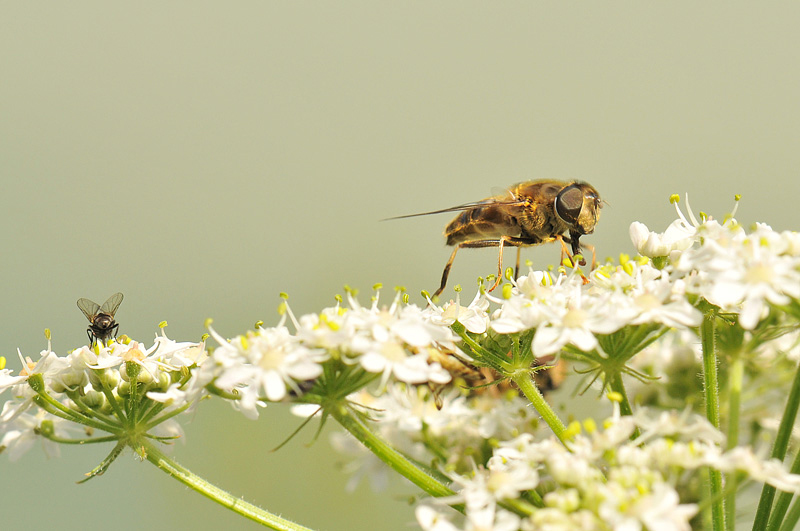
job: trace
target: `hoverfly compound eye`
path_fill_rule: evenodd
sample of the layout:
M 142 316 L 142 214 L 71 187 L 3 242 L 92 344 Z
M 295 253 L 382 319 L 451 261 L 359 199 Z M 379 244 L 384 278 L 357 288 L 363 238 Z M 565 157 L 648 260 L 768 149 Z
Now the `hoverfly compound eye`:
M 572 184 L 561 190 L 556 197 L 555 204 L 555 210 L 559 218 L 570 225 L 576 225 L 583 206 L 583 193 L 580 187 L 576 184 Z

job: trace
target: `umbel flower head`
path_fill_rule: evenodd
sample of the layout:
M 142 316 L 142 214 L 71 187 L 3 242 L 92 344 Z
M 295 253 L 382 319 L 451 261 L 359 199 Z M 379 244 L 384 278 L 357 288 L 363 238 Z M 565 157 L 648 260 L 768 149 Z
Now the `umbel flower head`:
M 172 440 L 182 432 L 173 417 L 190 409 L 206 394 L 204 383 L 192 377 L 192 372 L 208 357 L 203 342 L 176 342 L 166 336 L 163 331 L 149 348 L 124 336 L 117 340 L 78 348 L 63 357 L 52 351 L 48 333 L 48 347 L 40 353 L 38 361 L 18 355 L 23 367 L 16 377 L 7 369 L 0 379 L 0 393 L 9 392 L 12 398 L 4 403 L 0 417 L 0 445 L 8 449 L 12 458 L 19 457 L 38 434 L 51 442 L 79 442 L 83 443 L 117 441 L 121 445 L 134 445 L 143 438 L 164 441 Z M 103 468 L 94 472 L 102 473 Z

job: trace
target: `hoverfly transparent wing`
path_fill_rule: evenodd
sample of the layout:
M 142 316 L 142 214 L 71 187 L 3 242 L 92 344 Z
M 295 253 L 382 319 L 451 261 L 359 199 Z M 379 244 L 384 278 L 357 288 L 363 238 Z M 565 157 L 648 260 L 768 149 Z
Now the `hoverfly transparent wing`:
M 467 203 L 460 205 L 444 209 L 414 214 L 392 217 L 383 219 L 383 221 L 408 218 L 436 214 L 463 211 L 470 210 L 481 207 L 490 206 L 521 206 L 526 204 L 526 201 L 516 199 L 508 192 L 508 200 L 502 199 L 495 197 L 490 198 L 479 201 Z
M 90 323 L 93 323 L 94 319 L 97 315 L 100 310 L 100 306 L 95 302 L 85 298 L 81 298 L 77 300 L 77 306 L 82 312 Z
M 103 304 L 100 309 L 101 313 L 105 313 L 113 318 L 123 299 L 123 293 L 117 292 L 109 297 Z

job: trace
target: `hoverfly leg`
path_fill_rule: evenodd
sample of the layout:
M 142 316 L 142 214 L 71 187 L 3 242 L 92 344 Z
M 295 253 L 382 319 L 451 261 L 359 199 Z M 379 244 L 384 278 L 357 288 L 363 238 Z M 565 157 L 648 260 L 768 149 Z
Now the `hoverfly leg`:
M 569 258 L 572 262 L 572 256 L 569 251 L 565 242 L 566 238 L 562 235 L 558 235 L 554 238 L 558 240 L 562 247 L 561 254 L 560 263 L 564 266 L 565 256 Z
M 563 266 L 565 253 L 570 260 L 573 268 L 575 266 L 574 254 L 570 254 L 570 253 L 565 243 L 570 243 L 574 246 L 576 242 L 575 238 L 571 240 L 560 235 L 556 235 L 556 239 L 562 244 L 562 255 L 561 262 Z M 582 279 L 584 284 L 589 284 L 589 279 L 578 269 L 578 273 Z M 577 244 L 587 248 L 591 248 L 593 255 L 592 270 L 594 267 L 594 248 L 583 244 Z M 579 263 L 579 265 L 584 265 L 587 263 L 582 259 Z
M 492 291 L 498 286 L 502 278 L 502 258 L 504 246 L 523 247 L 534 245 L 542 242 L 531 238 L 506 236 L 502 236 L 500 239 L 488 240 L 479 240 L 462 242 L 456 245 L 451 256 L 446 265 L 442 277 L 442 282 L 440 288 L 432 295 L 435 297 L 441 294 L 445 287 L 449 273 L 457 251 L 461 248 L 481 248 L 498 246 L 500 249 L 498 259 L 498 276 L 494 283 L 487 291 Z
M 497 276 L 493 284 L 487 291 L 490 292 L 497 288 L 503 278 L 503 271 L 502 267 L 503 263 L 503 250 L 505 245 L 510 245 L 518 247 L 517 260 L 519 260 L 520 247 L 526 244 L 521 239 L 507 236 L 502 236 L 495 244 L 499 246 L 498 261 L 498 271 Z M 518 261 L 517 263 L 517 269 L 518 267 Z
M 517 252 L 515 270 L 514 278 L 517 279 L 519 278 L 520 256 L 521 256 L 521 247 L 517 247 Z
M 87 334 L 89 341 L 89 347 L 92 348 L 90 347 L 94 346 L 95 338 L 93 334 L 92 333 L 90 328 L 87 328 Z
M 463 243 L 455 246 L 455 247 L 445 267 L 442 275 L 441 284 L 438 290 L 433 294 L 433 298 L 438 297 L 443 291 L 446 285 L 449 275 L 450 270 L 457 252 Z
M 505 239 L 503 236 L 498 242 L 499 251 L 498 254 L 498 268 L 497 275 L 493 284 L 488 288 L 488 292 L 490 292 L 497 288 L 501 281 L 503 272 L 502 270 L 503 254 L 503 250 Z
M 591 251 L 592 255 L 591 266 L 591 270 L 594 270 L 596 267 L 596 251 L 594 246 L 592 245 L 585 244 L 581 244 L 581 247 L 587 250 Z

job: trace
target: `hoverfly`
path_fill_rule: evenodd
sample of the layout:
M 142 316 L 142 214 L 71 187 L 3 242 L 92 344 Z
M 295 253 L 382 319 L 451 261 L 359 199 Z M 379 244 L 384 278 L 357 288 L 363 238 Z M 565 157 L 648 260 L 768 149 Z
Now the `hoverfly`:
M 455 246 L 442 274 L 441 284 L 434 297 L 438 296 L 445 288 L 449 273 L 458 250 L 464 248 L 499 247 L 498 274 L 489 292 L 498 287 L 502 277 L 503 248 L 508 246 L 517 248 L 516 276 L 519 271 L 520 248 L 558 241 L 562 244 L 562 252 L 572 259 L 566 244 L 571 244 L 572 255 L 578 254 L 582 245 L 579 240 L 581 236 L 593 233 L 603 204 L 594 186 L 578 181 L 537 180 L 516 184 L 502 194 L 478 201 L 440 210 L 391 218 L 396 219 L 450 212 L 461 212 L 444 228 L 448 246 Z M 586 244 L 582 246 L 592 252 L 592 268 L 595 264 L 594 248 Z
M 498 382 L 498 374 L 490 367 L 476 367 L 452 350 L 446 349 L 439 350 L 429 349 L 429 363 L 437 362 L 452 375 L 451 383 L 441 384 L 428 383 L 436 407 L 441 410 L 443 403 L 443 391 L 455 382 L 466 390 L 468 395 L 488 395 L 497 398 L 512 389 L 519 392 L 517 387 L 509 380 L 505 379 Z M 559 388 L 566 378 L 569 366 L 563 357 L 557 359 L 553 354 L 541 358 L 537 358 L 533 365 L 536 369 L 533 376 L 537 388 L 543 393 L 549 392 Z
M 90 323 L 87 329 L 87 334 L 92 347 L 98 339 L 105 343 L 108 338 L 112 336 L 116 338 L 119 325 L 115 320 L 114 316 L 123 299 L 123 294 L 118 292 L 109 297 L 101 306 L 91 300 L 84 298 L 77 299 L 77 305 L 86 317 Z

